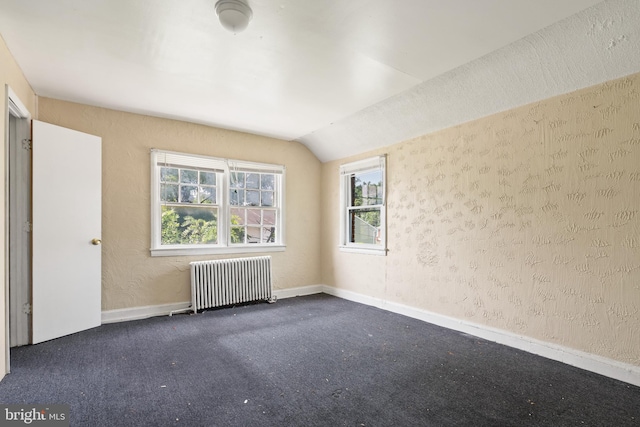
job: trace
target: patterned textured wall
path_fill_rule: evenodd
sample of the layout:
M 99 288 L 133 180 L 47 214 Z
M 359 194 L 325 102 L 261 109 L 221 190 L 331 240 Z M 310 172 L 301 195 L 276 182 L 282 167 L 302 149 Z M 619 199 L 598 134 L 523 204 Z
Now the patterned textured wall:
M 330 263 L 332 273 L 324 276 L 328 284 L 529 336 L 640 366 L 640 75 L 636 75 L 441 131 L 388 148 L 388 255 L 366 282 L 345 272 L 369 263 L 364 255 L 338 254 L 336 247 L 323 249 L 326 270 Z M 325 165 L 325 183 L 331 180 L 339 161 Z M 327 192 L 327 199 L 334 202 L 331 215 L 335 216 L 338 200 Z M 336 225 L 336 219 L 325 221 L 325 227 Z

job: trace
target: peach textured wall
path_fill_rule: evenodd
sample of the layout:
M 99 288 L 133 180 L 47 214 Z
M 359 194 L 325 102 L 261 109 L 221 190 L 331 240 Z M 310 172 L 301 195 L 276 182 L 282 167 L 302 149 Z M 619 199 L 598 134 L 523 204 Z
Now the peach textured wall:
M 190 300 L 189 261 L 218 258 L 207 256 L 150 257 L 150 149 L 154 148 L 226 158 L 286 165 L 286 252 L 271 253 L 275 288 L 279 289 L 319 284 L 321 279 L 319 249 L 319 196 L 321 164 L 307 148 L 300 144 L 184 122 L 122 112 L 39 97 L 39 120 L 103 137 L 103 229 L 102 238 L 103 280 L 103 310 L 181 302 Z M 225 257 L 244 256 L 236 254 Z
M 0 134 L 5 141 L 6 124 L 5 119 L 7 115 L 5 99 L 6 99 L 5 85 L 9 85 L 14 92 L 34 117 L 36 113 L 36 98 L 32 89 L 5 44 L 3 39 L 0 36 L 0 84 L 2 88 L 2 102 L 0 102 Z M 5 294 L 3 285 L 3 290 L 0 294 L 0 380 L 6 373 L 6 337 Z M 4 278 L 1 283 L 5 283 L 6 272 L 4 260 L 6 255 L 5 250 L 6 238 L 4 225 L 0 230 L 0 266 L 0 277 Z M 1 223 L 5 224 L 6 220 L 5 214 L 6 210 L 5 201 L 5 185 L 0 186 L 0 203 L 2 203 L 0 210 Z M 0 152 L 0 176 L 6 177 L 5 164 L 5 144 L 3 141 L 3 148 Z
M 447 129 L 353 158 L 323 164 L 323 282 L 331 286 L 477 323 L 640 366 L 640 73 L 631 76 Z M 338 167 L 342 163 L 380 153 L 388 153 L 388 255 L 384 257 L 339 252 L 338 247 Z

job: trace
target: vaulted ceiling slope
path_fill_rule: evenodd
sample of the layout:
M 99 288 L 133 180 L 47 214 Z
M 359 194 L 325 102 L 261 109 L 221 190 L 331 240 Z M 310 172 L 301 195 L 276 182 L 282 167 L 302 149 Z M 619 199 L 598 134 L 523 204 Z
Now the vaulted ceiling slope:
M 217 20 L 213 0 L 107 0 L 0 0 L 0 33 L 37 95 L 121 110 L 188 121 L 305 143 L 322 162 L 346 157 L 542 99 L 640 71 L 640 0 L 393 0 L 249 0 L 254 18 L 245 31 L 235 35 L 223 29 Z

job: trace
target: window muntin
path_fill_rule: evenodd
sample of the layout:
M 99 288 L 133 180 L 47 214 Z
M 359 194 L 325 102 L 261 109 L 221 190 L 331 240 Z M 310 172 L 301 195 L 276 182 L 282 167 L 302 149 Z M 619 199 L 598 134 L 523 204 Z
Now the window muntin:
M 258 248 L 284 250 L 283 205 L 284 166 L 205 157 L 179 153 L 152 150 L 152 255 L 177 255 L 191 253 L 237 253 Z
M 341 226 L 341 247 L 345 248 L 360 249 L 376 251 L 386 251 L 385 222 L 385 174 L 386 158 L 382 156 L 347 164 L 341 166 L 342 219 Z

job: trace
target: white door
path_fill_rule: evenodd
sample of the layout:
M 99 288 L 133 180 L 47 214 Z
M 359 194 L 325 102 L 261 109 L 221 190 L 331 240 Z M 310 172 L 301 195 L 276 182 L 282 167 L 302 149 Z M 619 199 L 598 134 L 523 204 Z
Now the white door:
M 32 343 L 34 344 L 101 325 L 101 169 L 101 138 L 34 120 L 32 132 L 33 177 L 32 186 L 32 263 Z

